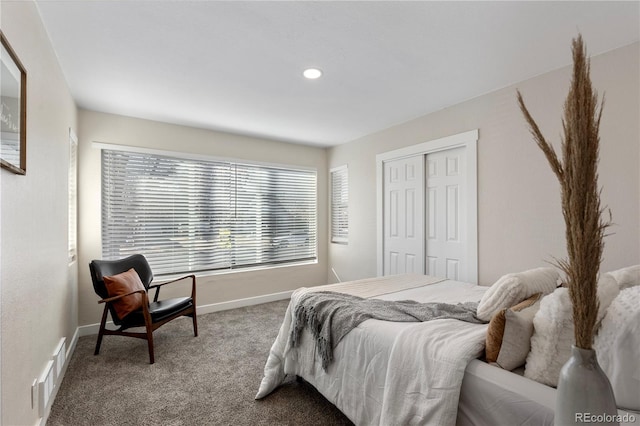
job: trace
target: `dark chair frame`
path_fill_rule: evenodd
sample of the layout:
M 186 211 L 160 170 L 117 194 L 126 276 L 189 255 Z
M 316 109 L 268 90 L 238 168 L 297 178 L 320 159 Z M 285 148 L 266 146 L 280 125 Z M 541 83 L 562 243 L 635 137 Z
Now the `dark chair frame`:
M 104 335 L 116 335 L 132 337 L 147 340 L 149 353 L 150 365 L 155 362 L 154 352 L 153 331 L 176 318 L 183 316 L 188 316 L 192 318 L 194 333 L 194 337 L 198 336 L 196 305 L 196 277 L 192 274 L 158 284 L 151 285 L 153 275 L 144 255 L 137 254 L 123 259 L 110 261 L 100 260 L 93 260 L 89 265 L 95 292 L 103 298 L 97 302 L 105 305 L 101 321 L 94 355 L 98 355 Z M 148 291 L 155 289 L 154 303 L 158 302 L 160 288 L 169 284 L 181 281 L 191 278 L 191 287 L 190 304 L 156 320 L 153 319 L 149 301 Z M 114 275 L 128 270 L 133 267 L 140 277 L 145 289 L 114 297 L 107 297 L 106 287 L 103 279 L 105 275 Z M 141 313 L 143 321 L 132 321 L 128 320 L 132 315 L 130 314 L 123 318 L 119 318 L 112 303 L 124 297 L 140 292 L 143 298 L 142 308 L 134 313 Z M 115 325 L 120 326 L 117 330 L 106 329 L 107 312 L 110 312 Z M 124 330 L 136 327 L 145 327 L 145 332 L 130 332 Z

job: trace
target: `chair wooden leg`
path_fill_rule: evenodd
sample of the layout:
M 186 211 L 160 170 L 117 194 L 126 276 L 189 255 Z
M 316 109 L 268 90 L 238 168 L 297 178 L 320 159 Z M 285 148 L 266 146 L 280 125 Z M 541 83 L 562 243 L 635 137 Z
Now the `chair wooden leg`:
M 99 353 L 104 333 L 106 322 L 107 313 L 108 309 L 106 305 L 105 306 L 102 317 L 100 326 L 96 345 L 94 353 L 94 355 L 98 355 Z
M 197 318 L 195 310 L 192 316 L 193 325 L 194 333 L 194 337 L 197 337 L 198 335 Z
M 155 361 L 154 356 L 154 350 L 153 333 L 153 329 L 150 318 L 146 321 L 146 339 L 148 343 L 148 347 L 149 353 L 150 364 L 154 364 Z
M 155 361 L 154 356 L 154 348 L 153 335 L 153 331 L 151 325 L 147 325 L 147 336 L 146 340 L 148 341 L 148 345 L 150 364 L 154 364 Z

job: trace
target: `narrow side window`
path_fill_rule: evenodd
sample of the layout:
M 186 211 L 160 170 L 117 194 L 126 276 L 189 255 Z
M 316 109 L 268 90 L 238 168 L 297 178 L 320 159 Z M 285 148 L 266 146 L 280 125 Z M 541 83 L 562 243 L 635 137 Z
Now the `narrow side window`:
M 76 260 L 77 252 L 77 169 L 78 143 L 77 138 L 72 129 L 69 129 L 69 157 L 68 180 L 68 253 L 69 263 L 70 263 Z
M 349 201 L 348 180 L 348 167 L 346 165 L 339 167 L 330 170 L 331 178 L 331 243 L 348 244 L 349 220 L 348 205 Z

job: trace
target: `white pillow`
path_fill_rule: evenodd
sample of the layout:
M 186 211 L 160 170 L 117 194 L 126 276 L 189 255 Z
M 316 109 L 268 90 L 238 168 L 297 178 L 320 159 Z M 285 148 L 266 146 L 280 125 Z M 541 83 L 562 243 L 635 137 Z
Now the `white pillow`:
M 611 273 L 602 274 L 598 282 L 597 293 L 599 303 L 599 307 L 596 327 L 599 327 L 600 323 L 606 315 L 609 307 L 613 301 L 619 294 L 621 290 L 617 282 Z
M 610 305 L 594 343 L 594 348 L 597 354 L 598 362 L 610 380 L 618 407 L 633 410 L 640 410 L 640 352 L 640 285 L 623 289 Z
M 538 268 L 519 273 L 513 273 L 504 275 L 485 292 L 477 308 L 477 317 L 483 320 L 488 321 L 499 311 L 513 306 L 537 293 L 541 293 L 545 295 L 552 293 L 557 286 L 559 274 L 554 268 L 546 267 Z
M 572 304 L 569 295 L 568 288 L 559 288 L 551 294 L 543 298 L 540 304 L 540 308 L 533 319 L 534 331 L 531 341 L 531 351 L 527 357 L 525 369 L 525 377 L 556 388 L 561 367 L 569 360 L 571 353 L 571 347 L 575 342 Z M 597 324 L 603 319 L 609 306 L 619 293 L 618 284 L 610 274 L 604 274 L 598 281 L 597 293 L 599 304 L 597 319 Z
M 615 279 L 618 283 L 620 290 L 630 287 L 640 285 L 640 265 L 634 265 L 614 271 L 610 272 L 610 273 Z
M 534 332 L 531 338 L 531 349 L 526 359 L 525 372 L 525 377 L 550 386 L 556 387 L 560 370 L 569 358 L 571 351 L 571 346 L 574 342 L 574 327 L 572 319 L 572 306 L 567 288 L 559 288 L 541 300 L 540 307 L 533 320 Z

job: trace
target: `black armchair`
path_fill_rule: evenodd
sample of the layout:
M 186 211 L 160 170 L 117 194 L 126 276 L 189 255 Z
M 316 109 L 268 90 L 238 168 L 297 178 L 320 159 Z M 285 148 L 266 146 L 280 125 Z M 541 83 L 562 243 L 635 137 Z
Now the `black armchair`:
M 150 363 L 154 363 L 153 331 L 170 321 L 181 316 L 190 316 L 193 322 L 194 335 L 198 336 L 196 310 L 196 275 L 190 275 L 156 285 L 151 285 L 153 274 L 145 257 L 139 253 L 122 259 L 109 261 L 105 260 L 92 260 L 89 265 L 95 293 L 102 299 L 98 302 L 105 304 L 94 354 L 98 356 L 104 335 L 118 335 L 139 338 L 147 340 L 148 344 Z M 113 276 L 127 272 L 133 268 L 139 277 L 144 289 L 140 288 L 130 292 L 110 297 L 104 277 L 110 281 Z M 161 286 L 191 278 L 191 296 L 158 300 Z M 115 304 L 126 298 L 139 293 L 142 298 L 141 307 L 136 309 L 129 313 L 119 316 Z M 116 331 L 105 328 L 108 310 L 110 312 L 114 324 L 120 327 Z M 129 332 L 124 330 L 135 327 L 145 327 L 146 332 Z M 154 301 L 149 303 L 148 291 L 155 289 Z

